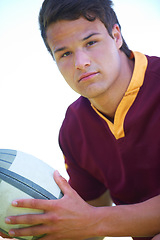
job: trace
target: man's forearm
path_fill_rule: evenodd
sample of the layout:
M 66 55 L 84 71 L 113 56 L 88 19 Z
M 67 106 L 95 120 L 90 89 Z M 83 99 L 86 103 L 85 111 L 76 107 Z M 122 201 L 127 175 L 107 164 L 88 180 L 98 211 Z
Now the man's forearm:
M 130 205 L 123 205 L 112 207 L 105 207 L 97 208 L 96 211 L 97 225 L 97 229 L 94 230 L 98 232 L 99 236 L 107 236 L 118 237 L 125 236 L 141 236 L 139 237 L 146 236 L 154 236 L 159 233 L 160 229 L 160 195 L 158 196 L 153 198 L 149 200 L 142 203 Z

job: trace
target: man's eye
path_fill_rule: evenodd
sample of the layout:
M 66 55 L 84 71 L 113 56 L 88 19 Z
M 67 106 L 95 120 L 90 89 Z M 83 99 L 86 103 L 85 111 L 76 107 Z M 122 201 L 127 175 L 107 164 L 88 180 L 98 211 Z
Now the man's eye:
M 87 43 L 87 46 L 91 46 L 95 44 L 97 42 L 95 41 L 91 41 Z
M 60 57 L 66 57 L 70 55 L 72 53 L 70 52 L 66 52 Z

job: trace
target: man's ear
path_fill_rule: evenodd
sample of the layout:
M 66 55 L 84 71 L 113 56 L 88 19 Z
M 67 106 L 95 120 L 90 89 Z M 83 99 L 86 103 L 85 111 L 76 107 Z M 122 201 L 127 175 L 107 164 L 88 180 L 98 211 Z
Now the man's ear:
M 113 26 L 112 33 L 113 38 L 115 41 L 118 49 L 120 49 L 122 47 L 123 41 L 120 28 L 118 24 L 116 24 Z

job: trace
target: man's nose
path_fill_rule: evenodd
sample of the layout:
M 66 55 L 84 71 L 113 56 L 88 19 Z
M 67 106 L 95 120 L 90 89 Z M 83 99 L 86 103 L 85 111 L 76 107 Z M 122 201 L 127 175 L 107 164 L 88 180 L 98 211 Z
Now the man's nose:
M 78 69 L 82 70 L 88 67 L 89 65 L 90 67 L 90 59 L 87 53 L 83 51 L 77 51 L 77 53 L 75 55 L 75 68 Z

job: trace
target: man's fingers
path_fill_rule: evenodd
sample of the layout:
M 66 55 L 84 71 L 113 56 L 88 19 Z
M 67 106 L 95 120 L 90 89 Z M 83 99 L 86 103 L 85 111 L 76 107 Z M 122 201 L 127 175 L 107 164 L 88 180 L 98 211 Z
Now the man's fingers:
M 49 200 L 35 199 L 17 199 L 12 202 L 12 205 L 15 207 L 22 207 L 26 208 L 37 209 L 46 211 L 51 209 L 54 205 L 54 202 L 58 200 Z M 63 193 L 67 192 L 66 191 L 71 189 L 70 185 L 67 182 L 58 172 L 59 171 L 55 171 L 54 173 L 54 177 L 57 184 L 59 186 Z
M 50 200 L 34 199 L 17 199 L 12 202 L 12 205 L 15 207 L 20 207 L 34 209 L 45 211 L 47 211 L 53 207 L 54 205 L 53 203 L 58 200 Z
M 40 226 L 26 227 L 27 228 L 12 229 L 9 231 L 9 235 L 12 237 L 21 236 L 39 236 L 45 234 L 46 234 L 51 231 L 52 226 L 45 226 L 47 225 L 43 226 L 39 225 Z
M 65 178 L 62 177 L 56 169 L 54 172 L 54 179 L 57 184 L 62 191 L 64 195 L 70 193 L 72 190 L 73 192 L 73 190 Z
M 26 215 L 12 216 L 8 217 L 5 219 L 5 223 L 10 224 L 22 224 L 37 225 L 46 223 L 50 223 L 51 219 L 53 223 L 53 217 L 54 219 L 53 213 L 51 218 L 49 215 L 50 214 L 24 214 Z

